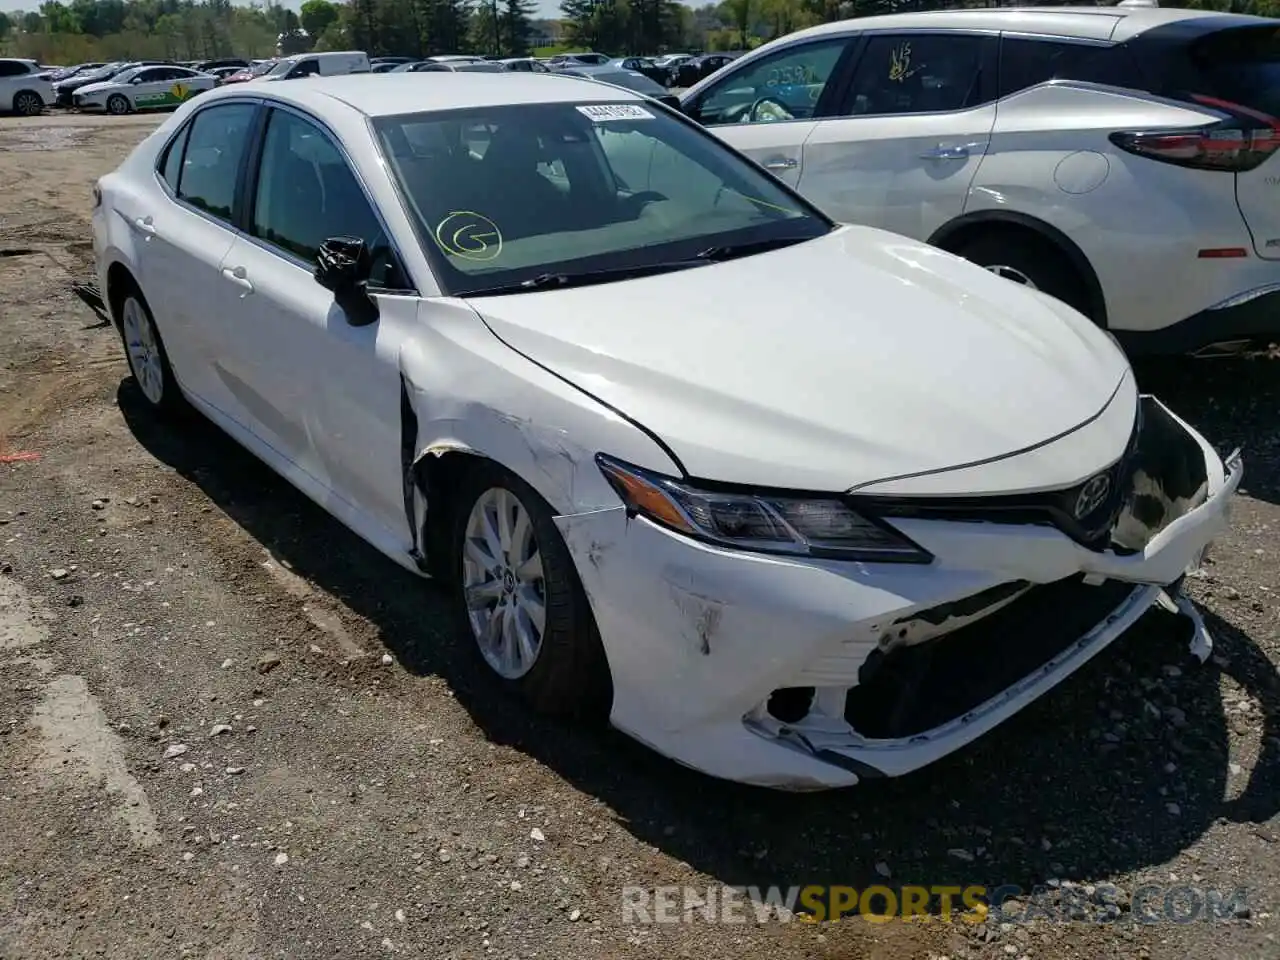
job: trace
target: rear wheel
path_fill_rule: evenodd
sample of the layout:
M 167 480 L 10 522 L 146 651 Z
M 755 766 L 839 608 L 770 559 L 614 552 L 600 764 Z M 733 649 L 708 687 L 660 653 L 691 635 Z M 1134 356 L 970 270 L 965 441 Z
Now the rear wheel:
M 131 109 L 131 105 L 126 97 L 120 94 L 114 94 L 108 100 L 106 106 L 108 112 L 114 115 L 123 115 L 129 113 Z
M 460 482 L 454 502 L 451 544 L 454 601 L 462 630 L 469 634 L 484 662 L 506 688 L 521 696 L 541 713 L 598 715 L 607 711 L 610 694 L 608 668 L 592 613 L 570 554 L 552 519 L 552 511 L 542 498 L 518 477 L 490 462 L 480 460 Z
M 139 289 L 131 285 L 120 297 L 116 313 L 128 364 L 140 392 L 150 408 L 161 414 L 172 415 L 185 409 L 186 403 L 175 380 L 164 345 L 149 308 Z
M 44 105 L 42 98 L 36 93 L 32 91 L 20 91 L 13 97 L 13 111 L 20 116 L 37 116 L 43 111 Z
M 960 256 L 1004 278 L 1047 294 L 1067 304 L 1097 323 L 1097 318 L 1093 316 L 1088 291 L 1082 277 L 1065 255 L 1047 241 L 1031 233 L 992 233 L 978 236 L 960 245 L 955 252 Z

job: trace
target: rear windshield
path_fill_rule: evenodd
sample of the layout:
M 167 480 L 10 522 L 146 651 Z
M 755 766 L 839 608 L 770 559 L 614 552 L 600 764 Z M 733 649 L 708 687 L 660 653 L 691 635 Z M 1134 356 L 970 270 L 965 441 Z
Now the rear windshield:
M 712 246 L 814 238 L 831 230 L 831 223 L 783 188 L 769 175 L 697 128 L 651 103 L 554 103 L 491 107 L 378 118 L 373 124 L 392 173 L 418 224 L 420 236 L 447 293 L 465 295 L 501 284 L 521 283 L 548 272 L 633 269 L 689 257 Z
M 1193 99 L 1213 98 L 1273 117 L 1280 117 L 1280 29 L 1272 27 L 1249 27 L 1217 31 L 1192 43 L 1187 51 L 1200 89 L 1187 91 Z

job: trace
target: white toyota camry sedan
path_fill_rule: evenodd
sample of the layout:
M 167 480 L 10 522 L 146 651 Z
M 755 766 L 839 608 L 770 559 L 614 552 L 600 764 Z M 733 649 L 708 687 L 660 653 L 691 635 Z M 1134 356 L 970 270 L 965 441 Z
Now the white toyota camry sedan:
M 1223 529 L 1242 470 L 1152 397 L 1140 395 L 1125 357 L 1108 336 L 1070 308 L 939 250 L 885 232 L 836 224 L 786 186 L 685 118 L 624 89 L 563 76 L 460 74 L 340 77 L 219 89 L 183 106 L 96 186 L 93 222 L 99 278 L 142 397 L 161 414 L 190 403 L 350 528 L 405 568 L 445 580 L 456 601 L 458 628 L 498 680 L 542 711 L 600 716 L 666 755 L 716 776 L 792 789 L 826 788 L 915 770 L 987 732 L 1093 658 L 1157 602 L 1194 620 L 1195 651 L 1204 657 L 1210 639 L 1178 586 Z

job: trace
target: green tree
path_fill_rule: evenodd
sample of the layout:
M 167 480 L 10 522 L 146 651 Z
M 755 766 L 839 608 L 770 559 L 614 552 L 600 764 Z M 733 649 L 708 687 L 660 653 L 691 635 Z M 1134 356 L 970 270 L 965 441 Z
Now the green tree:
M 528 0 L 506 0 L 499 15 L 499 34 L 501 49 L 495 52 L 511 57 L 526 56 L 529 52 L 529 38 L 531 31 L 531 22 L 536 7 Z
M 299 19 L 304 30 L 313 38 L 317 40 L 338 20 L 339 12 L 338 6 L 328 0 L 307 0 L 300 6 Z
M 1 10 L 0 12 L 0 42 L 4 41 L 12 31 L 13 27 L 13 22 L 11 18 Z

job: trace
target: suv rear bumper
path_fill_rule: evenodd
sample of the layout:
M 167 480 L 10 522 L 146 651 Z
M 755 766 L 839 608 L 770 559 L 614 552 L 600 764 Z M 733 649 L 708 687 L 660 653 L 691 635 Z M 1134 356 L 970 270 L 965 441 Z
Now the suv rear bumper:
M 1280 341 L 1280 284 L 1274 284 L 1250 291 L 1199 312 L 1170 326 L 1155 330 L 1112 330 L 1114 334 L 1129 355 L 1174 355 L 1204 352 L 1215 345 L 1245 343 L 1262 346 Z

